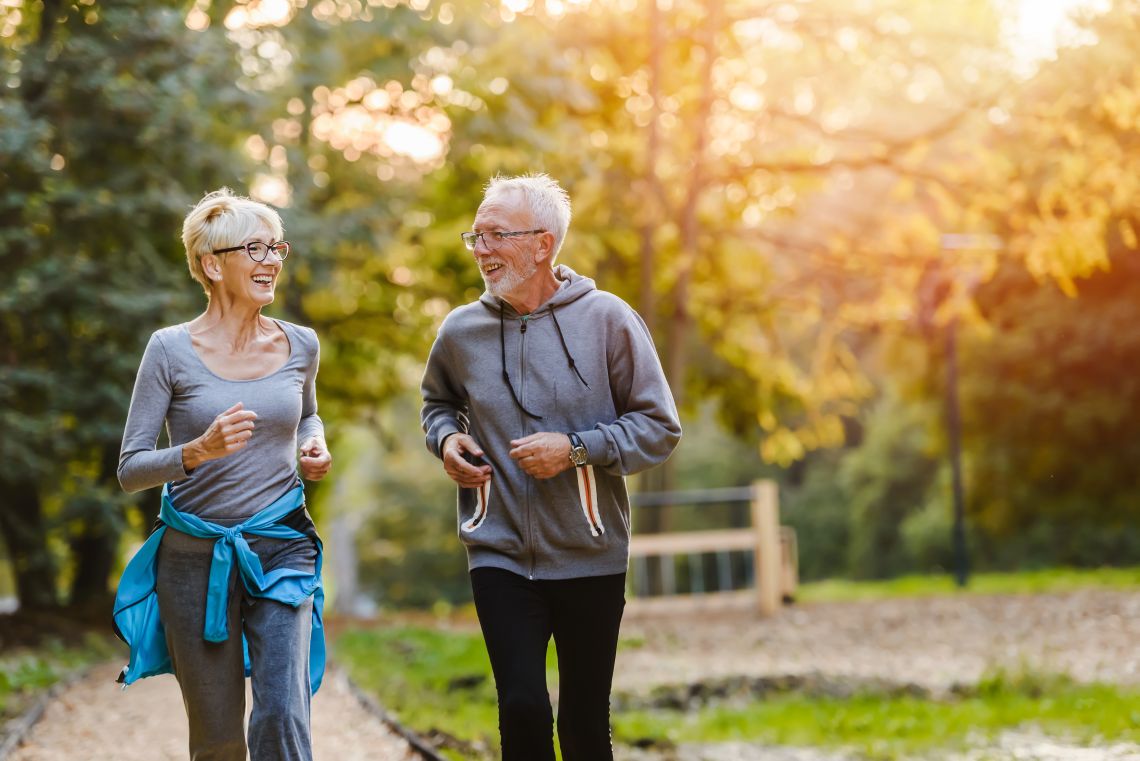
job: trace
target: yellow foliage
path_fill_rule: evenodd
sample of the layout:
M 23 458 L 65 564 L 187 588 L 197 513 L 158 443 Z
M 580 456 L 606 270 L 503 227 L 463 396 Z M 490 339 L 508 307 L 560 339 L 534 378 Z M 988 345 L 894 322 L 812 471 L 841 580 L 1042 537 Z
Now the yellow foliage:
M 892 200 L 899 201 L 908 201 L 914 199 L 916 188 L 916 183 L 913 178 L 905 177 L 899 180 L 892 189 L 890 196 Z
M 763 459 L 767 462 L 775 463 L 783 467 L 787 467 L 804 456 L 807 451 L 799 438 L 790 430 L 786 428 L 779 428 L 764 438 L 760 445 L 760 453 Z
M 1136 231 L 1134 227 L 1129 220 L 1123 219 L 1118 222 L 1118 228 L 1121 239 L 1125 246 L 1132 250 L 1136 250 L 1140 247 Z

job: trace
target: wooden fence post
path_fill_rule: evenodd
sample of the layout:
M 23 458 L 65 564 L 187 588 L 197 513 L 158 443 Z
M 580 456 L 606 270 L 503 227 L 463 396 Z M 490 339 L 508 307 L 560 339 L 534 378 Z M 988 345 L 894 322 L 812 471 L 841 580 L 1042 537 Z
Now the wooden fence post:
M 761 615 L 770 616 L 778 612 L 782 601 L 781 584 L 781 551 L 777 484 L 771 480 L 761 480 L 753 482 L 751 508 L 753 528 L 756 534 L 754 569 L 758 608 Z

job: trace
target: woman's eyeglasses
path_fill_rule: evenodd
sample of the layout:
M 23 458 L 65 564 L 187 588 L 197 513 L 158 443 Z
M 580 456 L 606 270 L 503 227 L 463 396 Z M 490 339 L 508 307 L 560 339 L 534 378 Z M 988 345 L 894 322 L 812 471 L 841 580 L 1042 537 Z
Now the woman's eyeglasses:
M 259 263 L 264 261 L 271 250 L 276 254 L 279 260 L 286 260 L 290 251 L 290 245 L 286 240 L 273 243 L 264 243 L 255 241 L 243 245 L 213 250 L 214 255 L 244 250 L 253 261 Z

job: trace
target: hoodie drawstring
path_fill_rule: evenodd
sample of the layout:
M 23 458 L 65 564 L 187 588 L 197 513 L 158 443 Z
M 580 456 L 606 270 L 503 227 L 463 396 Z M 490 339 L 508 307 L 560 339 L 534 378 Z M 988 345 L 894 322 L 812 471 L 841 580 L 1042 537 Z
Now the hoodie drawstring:
M 506 363 L 505 348 L 505 339 L 504 304 L 500 300 L 500 332 L 501 362 L 503 378 L 507 385 L 514 401 L 522 412 L 533 419 L 539 420 L 543 419 L 541 416 L 531 412 L 523 405 L 514 389 L 509 376 Z
M 549 312 L 559 337 L 562 347 L 567 358 L 569 366 L 574 372 L 582 383 L 588 388 L 590 387 L 576 367 L 575 361 L 566 343 L 565 339 L 555 315 L 553 304 L 549 308 Z
M 505 344 L 505 318 L 504 313 L 505 301 L 499 300 L 501 365 L 503 378 L 509 389 L 513 400 L 522 412 L 533 419 L 542 420 L 542 416 L 531 412 L 523 405 L 514 389 L 507 370 Z M 575 361 L 569 349 L 555 315 L 553 304 L 548 309 L 570 368 L 584 385 L 589 388 L 588 384 L 576 366 Z

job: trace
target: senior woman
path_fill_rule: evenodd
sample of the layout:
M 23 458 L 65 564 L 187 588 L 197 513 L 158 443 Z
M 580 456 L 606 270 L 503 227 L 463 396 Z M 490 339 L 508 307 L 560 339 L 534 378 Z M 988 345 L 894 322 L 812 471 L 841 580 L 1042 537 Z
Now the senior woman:
M 306 509 L 297 470 L 307 480 L 321 480 L 332 466 L 314 394 L 320 344 L 313 330 L 260 314 L 272 301 L 288 250 L 278 213 L 266 206 L 223 189 L 207 194 L 184 219 L 182 236 L 190 271 L 208 296 L 205 312 L 189 322 L 159 329 L 151 335 L 136 378 L 117 470 L 121 484 L 128 493 L 164 484 L 159 525 L 125 570 L 115 602 L 115 628 L 131 648 L 130 661 L 119 679 L 126 684 L 153 674 L 174 672 L 181 688 L 190 728 L 190 757 L 196 761 L 245 761 L 247 749 L 244 676 L 251 675 L 253 704 L 248 726 L 248 751 L 252 761 L 311 760 L 309 697 L 318 688 L 324 665 L 320 543 Z M 155 448 L 160 431 L 165 427 L 170 446 Z

